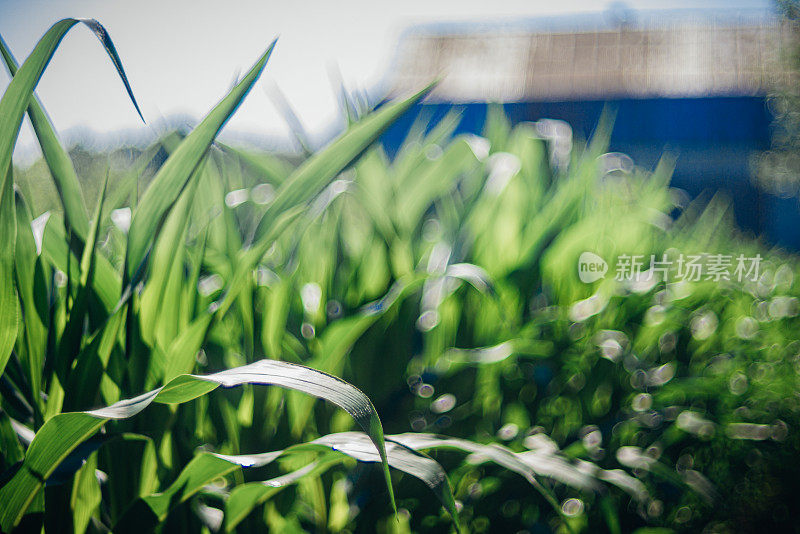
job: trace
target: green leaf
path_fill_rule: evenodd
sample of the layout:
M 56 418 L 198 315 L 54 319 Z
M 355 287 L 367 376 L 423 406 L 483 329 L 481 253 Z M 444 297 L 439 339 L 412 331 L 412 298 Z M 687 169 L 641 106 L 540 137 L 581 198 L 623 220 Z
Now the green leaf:
M 30 100 L 27 112 L 49 170 L 58 191 L 60 200 L 64 209 L 64 214 L 67 225 L 79 238 L 84 239 L 88 230 L 89 223 L 80 185 L 74 167 L 67 151 L 61 146 L 53 127 L 38 98 L 34 95 Z M 4 41 L 0 37 L 0 51 L 9 73 L 13 77 L 16 73 L 19 66 Z
M 429 208 L 432 203 L 441 196 L 447 194 L 455 188 L 460 175 L 479 163 L 467 141 L 459 140 L 450 144 L 439 158 L 422 166 L 417 167 L 400 185 L 393 211 L 400 227 L 407 233 L 412 232 L 417 225 L 421 224 L 425 210 Z
M 55 370 L 59 373 L 62 383 L 66 383 L 75 357 L 80 351 L 86 316 L 92 291 L 93 278 L 97 256 L 95 252 L 99 229 L 102 218 L 102 208 L 106 193 L 108 181 L 107 173 L 98 198 L 93 221 L 87 234 L 80 264 L 80 276 L 77 296 L 70 310 L 69 319 L 60 340 Z
M 139 316 L 142 338 L 152 347 L 159 343 L 159 348 L 166 349 L 168 345 L 167 341 L 175 338 L 179 329 L 179 318 L 180 302 L 183 290 L 184 276 L 184 260 L 186 253 L 185 241 L 193 205 L 194 192 L 199 181 L 195 179 L 180 196 L 163 226 L 152 250 L 147 284 L 141 294 Z M 192 371 L 189 367 L 186 372 Z
M 281 185 L 274 200 L 270 205 L 259 223 L 255 233 L 256 238 L 251 247 L 242 251 L 237 259 L 235 271 L 218 309 L 219 315 L 224 315 L 244 287 L 246 279 L 280 233 L 296 218 L 303 213 L 306 203 L 317 195 L 341 172 L 364 152 L 387 128 L 412 106 L 420 100 L 433 88 L 432 84 L 404 100 L 387 105 L 371 114 L 352 126 L 329 146 L 308 159 L 289 176 Z
M 328 147 L 309 158 L 289 176 L 287 180 L 281 184 L 274 201 L 268 207 L 256 231 L 256 238 L 265 235 L 283 212 L 316 196 L 332 180 L 364 152 L 385 130 L 411 107 L 424 97 L 434 86 L 430 85 L 420 91 L 403 100 L 384 106 L 353 125 Z
M 455 449 L 475 454 L 480 458 L 489 460 L 504 468 L 523 476 L 548 502 L 560 514 L 562 509 L 552 493 L 541 485 L 535 477 L 535 472 L 533 468 L 520 459 L 519 455 L 504 447 L 497 445 L 484 445 L 463 439 L 446 437 L 420 433 L 405 433 L 407 434 L 392 435 L 390 440 L 415 450 L 443 448 Z
M 208 312 L 204 312 L 185 328 L 173 342 L 170 346 L 166 354 L 166 358 L 164 376 L 164 380 L 170 380 L 183 373 L 189 372 L 193 369 L 196 359 L 196 354 L 201 348 L 207 332 L 213 318 L 213 314 Z
M 224 525 L 226 531 L 230 532 L 258 506 L 263 503 L 286 487 L 308 476 L 318 476 L 334 465 L 342 462 L 342 455 L 331 452 L 301 468 L 277 477 L 264 481 L 237 485 L 231 492 L 225 503 Z M 391 453 L 387 451 L 391 466 L 392 458 Z
M 3 172 L 5 178 L 0 186 L 0 237 L 0 242 L 0 376 L 2 373 L 10 357 L 17 337 L 19 317 L 17 294 L 14 282 L 15 250 L 17 226 L 17 218 L 10 166 L 5 168 L 8 172 Z
M 86 345 L 81 351 L 76 359 L 75 367 L 69 375 L 66 388 L 66 395 L 62 409 L 67 410 L 74 410 L 94 406 L 103 374 L 107 367 L 125 317 L 125 309 L 121 309 L 112 315 L 99 332 L 88 338 Z
M 124 433 L 115 439 L 110 439 L 98 452 L 103 466 L 111 476 L 105 481 L 104 492 L 107 496 L 103 504 L 107 508 L 112 524 L 116 523 L 123 514 L 135 500 L 151 494 L 158 486 L 156 449 L 152 438 L 139 434 Z
M 131 506 L 115 526 L 115 532 L 141 532 L 150 530 L 165 519 L 170 511 L 178 505 L 186 501 L 216 479 L 223 477 L 242 467 L 262 467 L 276 460 L 283 454 L 296 449 L 291 448 L 283 451 L 254 455 L 229 456 L 210 453 L 200 453 L 189 462 L 172 484 L 164 491 L 145 496 Z M 239 486 L 233 491 L 231 497 L 236 494 L 233 504 L 239 522 L 256 506 L 288 485 L 294 483 L 307 476 L 319 473 L 341 461 L 341 455 L 330 453 L 298 470 L 264 482 Z M 297 446 L 299 450 L 310 447 L 310 443 Z M 245 489 L 244 493 L 235 491 L 241 487 Z
M 96 475 L 97 461 L 97 455 L 92 453 L 75 475 L 71 495 L 70 507 L 73 515 L 74 532 L 78 534 L 85 532 L 92 516 L 101 502 L 101 489 Z
M 55 23 L 39 41 L 30 55 L 17 71 L 14 59 L 3 42 L 1 47 L 4 60 L 13 77 L 0 102 L 0 174 L 9 168 L 24 112 L 27 108 L 37 136 L 57 186 L 69 222 L 80 237 L 84 237 L 88 227 L 88 221 L 80 192 L 80 187 L 68 156 L 60 145 L 42 108 L 32 96 L 34 90 L 62 39 L 75 24 L 82 23 L 92 30 L 101 42 L 114 65 L 140 117 L 140 111 L 113 43 L 104 27 L 94 19 L 76 19 L 68 18 Z
M 30 213 L 25 201 L 20 192 L 16 190 L 16 206 L 17 228 L 16 245 L 14 257 L 16 278 L 15 282 L 21 305 L 24 334 L 24 343 L 17 343 L 17 354 L 27 374 L 28 383 L 33 397 L 28 401 L 36 411 L 41 412 L 43 404 L 38 394 L 42 387 L 49 321 L 47 271 L 37 252 L 35 239 L 32 231 Z
M 563 515 L 562 509 L 552 492 L 541 485 L 535 477 L 545 476 L 584 491 L 597 491 L 601 489 L 600 481 L 615 485 L 624 490 L 640 502 L 646 502 L 649 497 L 647 490 L 639 480 L 620 470 L 605 470 L 597 467 L 593 472 L 583 471 L 561 456 L 550 452 L 530 451 L 516 453 L 503 446 L 495 444 L 484 445 L 464 439 L 421 433 L 406 433 L 386 437 L 387 441 L 394 441 L 416 450 L 423 450 L 444 448 L 460 450 L 474 455 L 478 458 L 492 462 L 508 470 L 523 476 L 547 501 L 559 515 Z
M 0 489 L 0 501 L 4 502 L 4 507 L 0 512 L 0 528 L 7 533 L 19 523 L 25 511 L 39 492 L 45 481 L 74 448 L 86 440 L 102 427 L 106 420 L 79 412 L 56 415 L 46 422 L 39 431 L 26 452 L 25 460 L 9 482 Z
M 394 508 L 394 499 L 390 481 L 382 428 L 377 412 L 368 397 L 352 385 L 335 377 L 307 367 L 273 360 L 262 360 L 251 364 L 204 376 L 182 375 L 172 380 L 163 387 L 100 409 L 84 412 L 72 412 L 55 415 L 42 426 L 29 447 L 23 464 L 10 481 L 0 488 L 0 500 L 5 506 L 0 512 L 0 528 L 8 532 L 18 523 L 46 480 L 72 451 L 96 432 L 109 420 L 130 418 L 139 413 L 153 402 L 172 404 L 186 402 L 205 394 L 220 386 L 227 388 L 245 384 L 274 385 L 303 392 L 330 401 L 348 412 L 369 435 L 378 456 L 382 460 L 388 490 Z
M 451 516 L 456 526 L 460 530 L 455 502 L 446 473 L 439 463 L 429 457 L 387 437 L 386 452 L 389 466 L 422 480 L 433 492 Z M 218 457 L 245 467 L 260 467 L 273 461 L 280 455 L 286 452 L 310 451 L 322 449 L 331 449 L 362 462 L 381 462 L 382 458 L 375 450 L 368 436 L 360 432 L 344 432 L 324 436 L 305 444 L 295 445 L 285 450 L 251 455 L 217 455 Z M 264 502 L 272 493 L 270 486 L 275 484 L 274 480 L 259 484 L 261 488 L 249 484 L 241 486 L 232 492 L 225 509 L 225 528 L 229 533 L 257 505 Z M 303 473 L 301 468 L 300 473 L 296 472 L 286 475 L 291 482 L 314 471 Z
M 389 465 L 421 480 L 430 488 L 451 516 L 458 530 L 460 531 L 457 509 L 447 476 L 443 468 L 433 459 L 399 442 L 387 440 L 386 448 Z M 346 432 L 324 436 L 313 441 L 312 444 L 327 446 L 363 462 L 376 462 L 382 460 L 370 446 L 367 436 L 359 432 Z
M 187 500 L 213 481 L 239 468 L 237 464 L 226 461 L 208 453 L 203 453 L 194 457 L 181 472 L 178 477 L 165 491 L 146 496 L 136 501 L 122 516 L 114 528 L 114 532 L 127 533 L 148 532 L 164 520 L 171 509 Z
M 341 319 L 329 325 L 322 333 L 318 347 L 308 364 L 314 368 L 337 375 L 342 373 L 347 354 L 359 338 L 388 311 L 394 308 L 397 303 L 401 302 L 404 296 L 417 289 L 422 281 L 420 277 L 397 281 L 382 298 L 365 306 L 355 315 Z M 288 405 L 292 430 L 295 435 L 299 435 L 311 415 L 313 407 L 306 397 L 289 397 Z
M 126 261 L 126 276 L 128 280 L 134 280 L 136 274 L 140 269 L 159 226 L 184 188 L 218 133 L 248 93 L 260 75 L 275 46 L 274 40 L 247 74 L 183 141 L 160 169 L 145 192 L 132 219 L 128 235 L 128 245 Z
M 79 260 L 68 245 L 65 228 L 62 220 L 56 215 L 51 215 L 45 226 L 42 247 L 42 255 L 52 266 L 64 272 L 69 271 L 69 265 L 79 265 Z M 119 300 L 122 285 L 121 280 L 115 268 L 103 254 L 96 254 L 94 261 L 94 270 L 92 278 L 93 290 L 96 297 L 109 312 L 113 311 Z

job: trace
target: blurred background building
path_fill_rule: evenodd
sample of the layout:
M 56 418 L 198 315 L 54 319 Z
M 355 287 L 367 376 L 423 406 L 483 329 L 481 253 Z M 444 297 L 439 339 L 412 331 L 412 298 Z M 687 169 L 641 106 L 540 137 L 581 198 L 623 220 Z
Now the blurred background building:
M 693 196 L 721 191 L 733 199 L 735 216 L 740 227 L 764 235 L 766 241 L 800 250 L 800 213 L 797 200 L 765 192 L 753 178 L 755 160 L 770 146 L 773 117 L 770 97 L 785 87 L 793 74 L 786 68 L 791 32 L 785 23 L 763 12 L 735 15 L 694 11 L 650 14 L 612 7 L 604 17 L 540 19 L 511 24 L 439 24 L 416 27 L 403 34 L 388 82 L 394 94 L 417 88 L 435 78 L 444 77 L 425 103 L 385 134 L 384 143 L 390 153 L 395 151 L 419 112 L 432 115 L 434 122 L 455 106 L 464 111 L 458 132 L 481 133 L 489 102 L 503 103 L 511 122 L 559 119 L 570 124 L 576 137 L 588 139 L 607 105 L 617 112 L 609 150 L 630 154 L 637 165 L 652 169 L 665 152 L 677 157 L 672 184 Z

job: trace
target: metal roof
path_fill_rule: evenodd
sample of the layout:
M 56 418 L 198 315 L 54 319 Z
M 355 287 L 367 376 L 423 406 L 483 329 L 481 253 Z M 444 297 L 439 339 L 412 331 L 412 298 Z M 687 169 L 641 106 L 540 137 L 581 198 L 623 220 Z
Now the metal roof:
M 781 60 L 792 33 L 774 18 L 750 17 L 721 21 L 712 17 L 683 17 L 609 27 L 599 24 L 593 29 L 545 31 L 510 25 L 496 27 L 476 26 L 474 31 L 463 25 L 457 28 L 420 28 L 406 33 L 399 46 L 396 61 L 389 81 L 392 92 L 397 93 L 416 88 L 438 77 L 443 79 L 431 96 L 431 100 L 459 102 L 482 101 L 522 101 L 629 98 L 765 95 L 789 76 Z

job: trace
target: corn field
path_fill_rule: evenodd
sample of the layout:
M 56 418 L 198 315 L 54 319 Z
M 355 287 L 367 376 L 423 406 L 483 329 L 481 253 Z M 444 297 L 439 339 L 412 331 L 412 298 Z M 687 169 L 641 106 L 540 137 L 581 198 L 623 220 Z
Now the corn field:
M 348 129 L 327 146 L 298 160 L 218 143 L 216 136 L 268 66 L 274 42 L 193 130 L 166 135 L 150 146 L 86 155 L 81 166 L 60 142 L 34 89 L 66 33 L 83 24 L 98 36 L 137 111 L 138 106 L 108 32 L 95 20 L 65 19 L 54 24 L 19 66 L 5 42 L 0 42 L 4 62 L 13 77 L 0 102 L 0 456 L 0 527 L 3 532 L 559 532 L 739 532 L 793 528 L 798 486 L 800 351 L 797 258 L 737 232 L 724 198 L 690 201 L 669 186 L 670 158 L 649 172 L 606 150 L 614 116 L 607 113 L 588 142 L 559 136 L 551 122 L 509 124 L 499 105 L 490 113 L 482 136 L 456 134 L 458 111 L 431 125 L 421 116 L 394 158 L 389 158 L 378 140 L 384 131 L 423 99 L 432 87 L 371 109 L 348 105 Z M 753 279 L 624 281 L 610 275 L 584 284 L 576 266 L 585 250 L 607 259 L 626 254 L 673 258 L 685 252 L 764 257 Z M 13 165 L 12 154 L 26 113 L 41 147 L 42 159 L 27 170 Z

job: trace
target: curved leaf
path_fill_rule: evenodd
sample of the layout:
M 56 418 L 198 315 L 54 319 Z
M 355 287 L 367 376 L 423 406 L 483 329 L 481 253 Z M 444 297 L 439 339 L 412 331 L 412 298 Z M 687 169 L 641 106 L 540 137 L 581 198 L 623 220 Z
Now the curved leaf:
M 560 514 L 561 508 L 552 493 L 546 489 L 536 480 L 534 470 L 524 462 L 512 451 L 500 445 L 485 445 L 462 439 L 419 433 L 406 433 L 391 436 L 391 440 L 415 450 L 442 448 L 451 448 L 474 454 L 491 461 L 502 467 L 523 476 Z
M 460 530 L 456 505 L 445 471 L 435 460 L 399 442 L 387 441 L 386 446 L 389 465 L 421 480 L 431 489 L 451 516 L 458 530 Z M 369 440 L 367 436 L 358 432 L 345 432 L 325 436 L 313 441 L 313 444 L 326 446 L 363 462 L 377 462 L 382 460 L 369 445 Z
M 5 171 L 10 164 L 14 146 L 20 129 L 22 118 L 34 90 L 60 42 L 69 30 L 76 24 L 80 22 L 86 25 L 98 36 L 115 66 L 138 112 L 138 107 L 116 51 L 105 29 L 95 19 L 78 19 L 68 18 L 55 23 L 39 41 L 33 51 L 13 77 L 0 102 L 0 153 L 0 169 Z
M 303 392 L 330 401 L 348 412 L 367 433 L 375 449 L 374 454 L 382 461 L 389 494 L 394 508 L 394 499 L 390 481 L 382 427 L 377 413 L 369 398 L 354 386 L 333 376 L 299 365 L 271 360 L 262 360 L 251 364 L 208 375 L 181 375 L 160 388 L 97 410 L 64 413 L 54 416 L 41 427 L 32 441 L 21 466 L 8 483 L 0 489 L 0 501 L 5 505 L 0 512 L 0 528 L 7 532 L 17 524 L 44 483 L 68 454 L 99 430 L 108 420 L 129 418 L 139 413 L 153 402 L 172 404 L 186 402 L 220 387 L 232 387 L 244 384 L 274 385 Z
M 477 460 L 487 460 L 522 476 L 537 489 L 548 502 L 561 514 L 561 509 L 553 494 L 536 480 L 536 476 L 545 476 L 579 489 L 593 491 L 601 489 L 598 480 L 613 484 L 627 492 L 638 501 L 644 501 L 650 498 L 642 482 L 621 470 L 604 470 L 588 462 L 581 461 L 576 465 L 548 450 L 532 450 L 516 453 L 501 445 L 495 444 L 481 444 L 464 439 L 421 433 L 406 433 L 386 436 L 386 440 L 401 443 L 413 449 L 424 449 L 451 448 L 470 453 Z
M 237 485 L 232 491 L 225 503 L 224 524 L 226 532 L 230 532 L 258 506 L 286 487 L 308 476 L 318 476 L 334 465 L 341 463 L 342 455 L 331 452 L 301 468 L 285 474 L 265 481 L 248 483 Z
M 241 467 L 261 467 L 273 461 L 292 448 L 282 451 L 255 455 L 256 461 L 250 461 L 254 456 L 230 456 L 207 453 L 198 454 L 189 462 L 176 479 L 165 491 L 143 497 L 134 503 L 125 513 L 115 526 L 114 531 L 119 533 L 149 531 L 166 518 L 169 512 L 179 504 L 185 502 L 215 480 L 228 474 Z M 256 506 L 288 485 L 312 474 L 318 474 L 342 460 L 341 456 L 329 451 L 327 455 L 298 470 L 264 482 L 245 484 L 236 487 L 230 495 L 233 500 L 232 517 L 237 517 L 236 525 Z M 297 447 L 309 446 L 305 444 Z
M 0 52 L 13 78 L 0 101 L 0 173 L 4 178 L 0 191 L 0 196 L 10 196 L 12 188 L 10 171 L 13 152 L 26 108 L 57 187 L 69 225 L 81 239 L 85 239 L 89 225 L 77 177 L 68 156 L 61 146 L 45 113 L 33 95 L 34 90 L 62 39 L 73 26 L 80 22 L 90 28 L 100 40 L 113 63 L 140 117 L 141 113 L 114 45 L 103 26 L 93 19 L 64 19 L 53 25 L 40 40 L 30 55 L 19 69 L 4 43 L 0 42 Z M 16 305 L 12 305 L 9 300 L 13 291 L 10 270 L 13 264 L 14 244 L 12 229 L 4 222 L 2 234 L 6 237 L 0 261 L 0 337 L 0 372 L 2 372 L 16 337 L 17 321 Z M 9 209 L 0 198 L 0 211 L 13 210 L 13 202 Z M 0 213 L 0 219 L 6 220 L 6 215 Z
M 451 516 L 456 526 L 460 530 L 455 502 L 445 471 L 438 462 L 427 456 L 387 437 L 386 448 L 388 464 L 394 468 L 422 480 L 434 493 Z M 360 432 L 344 432 L 324 436 L 305 444 L 296 445 L 284 450 L 252 455 L 215 455 L 218 457 L 245 467 L 259 467 L 271 462 L 283 453 L 292 452 L 331 449 L 362 462 L 379 462 L 383 459 L 377 454 L 368 436 Z M 277 485 L 291 483 L 320 469 L 329 467 L 334 463 L 325 456 L 316 462 L 299 470 L 265 482 L 244 484 L 233 490 L 225 506 L 225 528 L 229 533 L 258 505 L 262 503 L 275 493 L 274 489 Z
M 100 40 L 113 63 L 138 113 L 142 116 L 116 50 L 105 28 L 94 19 L 80 19 L 68 18 L 55 23 L 39 41 L 30 55 L 16 72 L 13 59 L 4 45 L 2 56 L 13 76 L 0 102 L 0 173 L 4 173 L 10 166 L 14 147 L 20 128 L 24 112 L 28 107 L 32 112 L 30 116 L 40 140 L 45 139 L 42 145 L 43 152 L 48 160 L 48 164 L 53 163 L 56 170 L 55 180 L 60 192 L 67 192 L 66 197 L 62 196 L 62 202 L 66 199 L 65 210 L 69 207 L 70 222 L 75 224 L 76 231 L 84 237 L 88 229 L 88 219 L 80 197 L 80 189 L 67 155 L 61 150 L 50 125 L 37 102 L 32 97 L 34 90 L 62 39 L 71 28 L 80 22 L 87 26 Z
M 122 516 L 114 527 L 114 532 L 125 533 L 146 532 L 150 531 L 166 518 L 169 511 L 179 504 L 184 502 L 194 495 L 204 487 L 218 478 L 226 475 L 238 468 L 237 464 L 221 459 L 211 453 L 203 453 L 196 456 L 187 464 L 178 477 L 165 491 L 146 496 L 136 501 Z
M 37 97 L 33 95 L 30 101 L 27 112 L 44 157 L 59 194 L 59 198 L 64 209 L 64 215 L 68 225 L 80 239 L 84 239 L 88 231 L 89 223 L 87 213 L 76 172 L 68 153 L 61 145 L 50 121 Z M 13 77 L 16 73 L 19 66 L 4 41 L 0 37 L 0 51 L 9 73 Z

